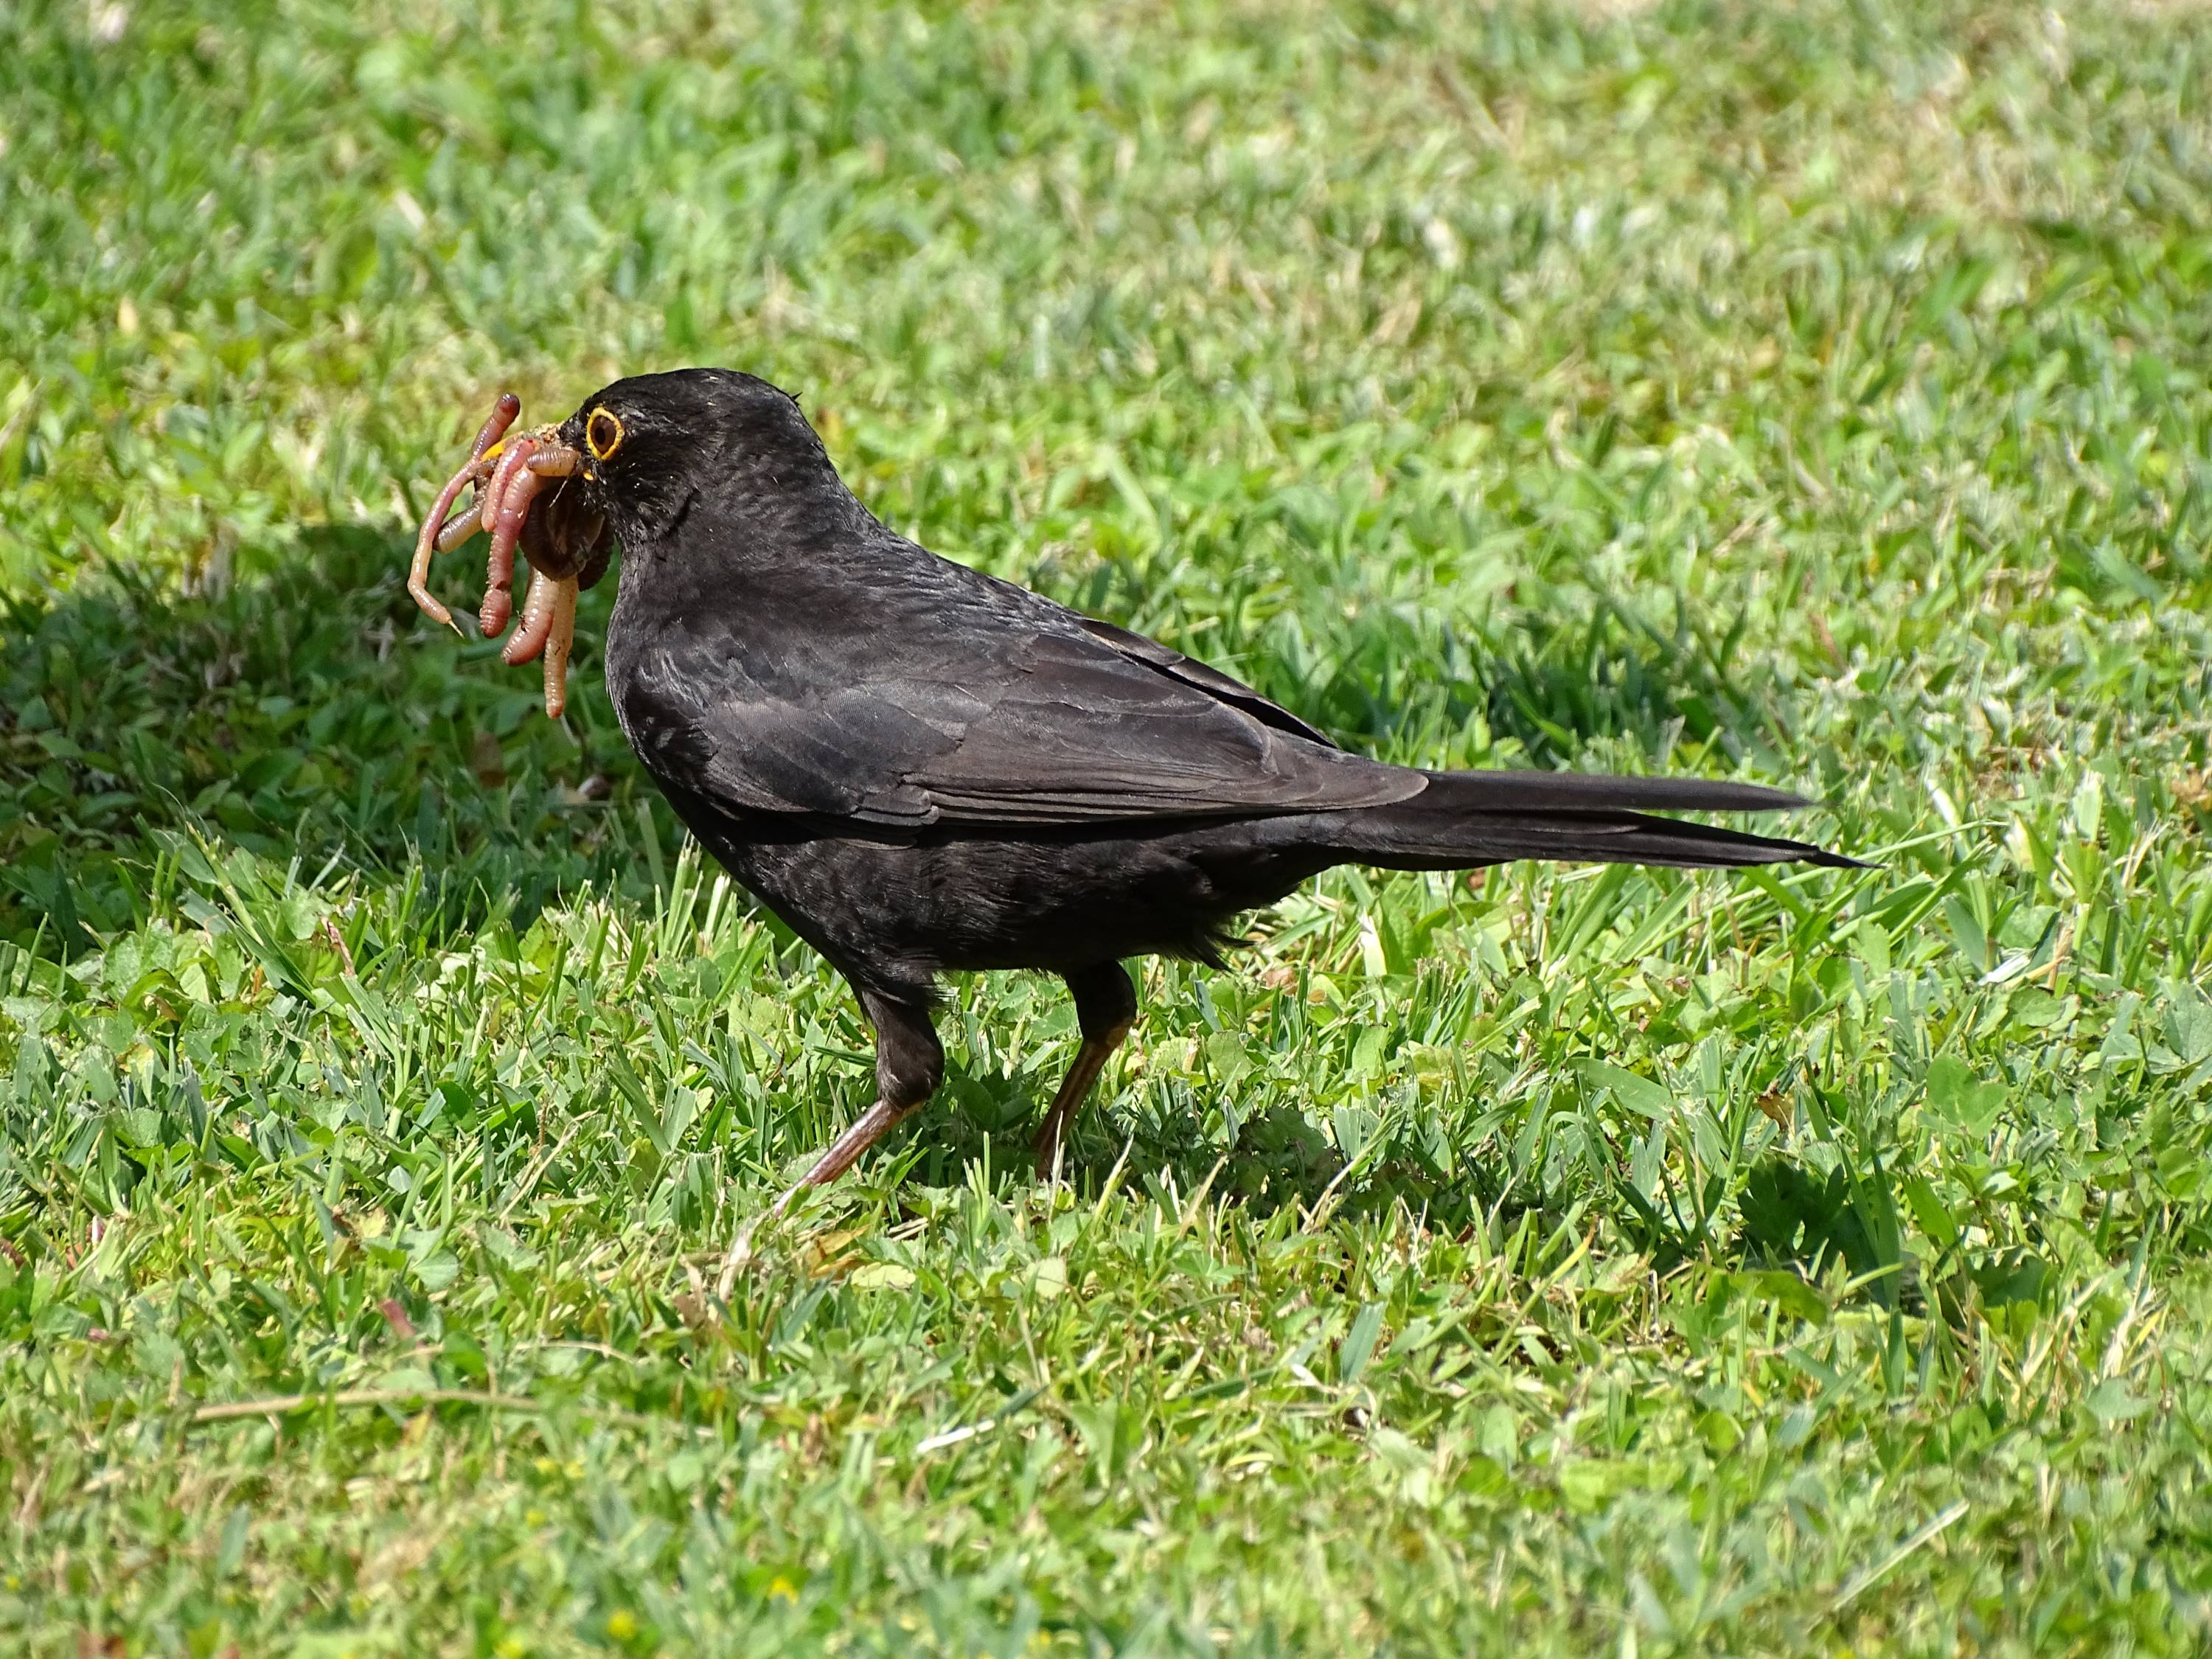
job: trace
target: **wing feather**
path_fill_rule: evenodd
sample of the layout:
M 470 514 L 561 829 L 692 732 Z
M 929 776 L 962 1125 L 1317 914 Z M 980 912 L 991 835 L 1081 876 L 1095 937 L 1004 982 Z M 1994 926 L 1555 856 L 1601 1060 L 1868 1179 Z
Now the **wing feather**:
M 624 721 L 651 741 L 643 752 L 653 769 L 734 811 L 831 817 L 890 829 L 979 822 L 1038 825 L 1334 810 L 1407 799 L 1427 787 L 1423 775 L 1349 754 L 1242 684 L 1133 633 L 1085 618 L 958 566 L 939 565 L 955 576 L 866 604 L 737 622 L 702 616 L 639 653 L 624 696 L 650 700 L 651 717 Z

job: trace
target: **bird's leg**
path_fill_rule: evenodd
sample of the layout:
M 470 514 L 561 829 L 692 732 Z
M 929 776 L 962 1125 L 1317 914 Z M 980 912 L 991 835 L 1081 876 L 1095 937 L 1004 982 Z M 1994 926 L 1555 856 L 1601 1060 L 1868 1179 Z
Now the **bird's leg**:
M 1074 998 L 1082 1040 L 1079 1051 L 1041 1126 L 1034 1146 L 1040 1170 L 1051 1172 L 1069 1122 L 1088 1094 L 1107 1060 L 1125 1038 L 1133 1026 L 1137 1009 L 1136 997 L 1127 972 L 1116 963 L 1109 962 L 1070 973 L 1065 976 Z
M 827 1183 L 844 1173 L 870 1146 L 927 1101 L 942 1079 L 944 1052 L 933 1028 L 927 1001 L 891 998 L 872 990 L 860 989 L 857 996 L 877 1035 L 878 1097 L 871 1107 L 818 1159 L 801 1179 L 779 1199 L 774 1212 L 781 1216 L 804 1188 Z

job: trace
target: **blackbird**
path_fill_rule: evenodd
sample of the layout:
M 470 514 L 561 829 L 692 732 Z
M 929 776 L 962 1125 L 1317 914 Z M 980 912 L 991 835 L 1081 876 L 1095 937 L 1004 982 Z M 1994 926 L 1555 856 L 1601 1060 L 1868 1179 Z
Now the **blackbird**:
M 1218 964 L 1231 921 L 1337 864 L 1443 872 L 1534 859 L 1705 866 L 1856 861 L 1808 844 L 1648 815 L 1656 810 L 1769 811 L 1807 805 L 1794 794 L 1735 781 L 1401 768 L 1354 754 L 1241 682 L 1162 645 L 938 556 L 887 528 L 847 489 L 793 397 L 746 373 L 700 368 L 618 380 L 591 397 L 562 424 L 526 434 L 528 477 L 509 445 L 486 449 L 518 407 L 507 398 L 422 532 L 416 586 L 431 550 L 466 537 L 477 521 L 438 520 L 465 477 L 525 480 L 509 496 L 467 510 L 527 552 L 550 597 L 531 614 L 573 613 L 575 569 L 603 565 L 610 534 L 623 556 L 605 650 L 606 684 L 626 738 L 685 824 L 733 877 L 846 976 L 876 1035 L 877 1099 L 789 1191 L 834 1179 L 938 1087 L 944 1056 L 931 1020 L 936 977 L 945 970 L 1046 969 L 1063 976 L 1073 997 L 1082 1041 L 1036 1139 L 1040 1168 L 1049 1173 L 1070 1120 L 1137 1013 L 1125 958 L 1161 953 Z M 535 653 L 520 635 L 508 660 Z

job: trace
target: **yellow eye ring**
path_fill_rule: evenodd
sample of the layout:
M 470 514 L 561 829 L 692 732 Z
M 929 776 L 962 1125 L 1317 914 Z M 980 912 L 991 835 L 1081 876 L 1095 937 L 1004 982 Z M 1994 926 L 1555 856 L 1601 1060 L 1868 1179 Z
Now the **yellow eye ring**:
M 593 410 L 586 420 L 585 433 L 586 446 L 594 458 L 603 462 L 607 459 L 620 447 L 626 436 L 622 420 L 611 411 L 602 407 Z

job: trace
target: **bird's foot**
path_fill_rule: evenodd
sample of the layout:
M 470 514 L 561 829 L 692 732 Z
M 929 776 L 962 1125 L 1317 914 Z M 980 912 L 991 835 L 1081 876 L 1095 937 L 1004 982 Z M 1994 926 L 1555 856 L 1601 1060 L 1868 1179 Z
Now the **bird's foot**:
M 1048 1180 L 1057 1179 L 1063 1140 L 1060 1119 L 1057 1112 L 1049 1115 L 1033 1141 L 1033 1149 L 1038 1174 Z
M 1109 1057 L 1130 1030 L 1133 1019 L 1125 1016 L 1097 1034 L 1085 1036 L 1068 1073 L 1048 1110 L 1034 1142 L 1038 1173 L 1048 1178 L 1056 1178 L 1058 1164 L 1067 1129 Z
M 922 1103 L 902 1103 L 879 1098 L 823 1153 L 801 1179 L 779 1198 L 770 1214 L 779 1219 L 806 1188 L 826 1184 L 844 1173 L 870 1147 Z

